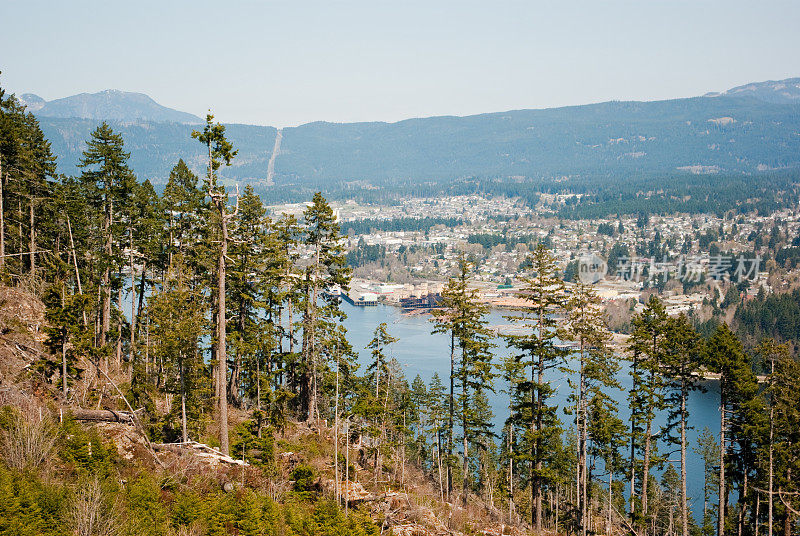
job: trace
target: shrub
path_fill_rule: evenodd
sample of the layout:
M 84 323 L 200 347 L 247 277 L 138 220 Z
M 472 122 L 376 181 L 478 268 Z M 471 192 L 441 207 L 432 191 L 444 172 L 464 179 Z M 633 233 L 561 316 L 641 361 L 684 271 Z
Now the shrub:
M 291 472 L 290 477 L 293 482 L 293 491 L 302 494 L 306 497 L 309 497 L 309 495 L 313 490 L 314 475 L 313 470 L 310 466 L 303 464 L 298 464 Z
M 57 438 L 57 430 L 49 418 L 45 416 L 29 415 L 27 418 L 18 414 L 9 415 L 7 412 L 3 419 L 8 426 L 2 433 L 2 451 L 4 460 L 10 468 L 18 470 L 31 469 L 36 470 L 49 464 L 52 460 L 54 448 Z

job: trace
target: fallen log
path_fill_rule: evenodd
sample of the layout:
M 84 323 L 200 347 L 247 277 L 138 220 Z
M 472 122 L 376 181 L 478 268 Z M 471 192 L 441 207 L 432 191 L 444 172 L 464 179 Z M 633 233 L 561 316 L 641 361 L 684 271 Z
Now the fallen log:
M 132 413 L 126 412 L 122 412 L 110 410 L 98 410 L 79 408 L 63 408 L 63 413 L 72 415 L 75 420 L 81 421 L 104 422 L 117 422 L 129 424 L 134 424 Z
M 218 450 L 204 444 L 193 441 L 189 441 L 184 443 L 152 443 L 153 450 L 160 451 L 183 452 L 189 452 L 197 458 L 206 459 L 212 462 L 232 464 L 233 465 L 248 466 L 248 464 L 242 460 L 238 460 L 224 454 Z

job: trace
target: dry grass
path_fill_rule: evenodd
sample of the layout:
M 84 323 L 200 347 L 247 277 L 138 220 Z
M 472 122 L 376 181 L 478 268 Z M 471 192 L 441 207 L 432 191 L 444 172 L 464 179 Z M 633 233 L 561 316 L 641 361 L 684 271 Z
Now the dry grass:
M 68 523 L 74 535 L 81 536 L 115 536 L 120 533 L 120 525 L 114 504 L 110 504 L 97 479 L 91 479 L 78 489 L 68 515 Z
M 32 396 L 16 388 L 5 388 L 0 394 L 0 407 L 9 407 L 14 408 L 9 427 L 0 434 L 0 449 L 5 463 L 11 468 L 19 470 L 39 470 L 49 467 L 55 458 L 55 446 L 58 435 L 58 431 L 48 412 L 41 407 Z
M 9 467 L 19 470 L 29 469 L 38 470 L 48 466 L 53 460 L 54 449 L 57 438 L 57 429 L 50 419 L 45 416 L 17 417 L 11 427 L 3 432 L 2 439 L 2 446 L 3 458 Z

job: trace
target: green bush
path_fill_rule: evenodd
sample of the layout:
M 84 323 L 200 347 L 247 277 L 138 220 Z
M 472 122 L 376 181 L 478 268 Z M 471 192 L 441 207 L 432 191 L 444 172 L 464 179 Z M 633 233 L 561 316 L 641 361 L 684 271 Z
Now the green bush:
M 299 464 L 290 472 L 290 478 L 293 482 L 293 491 L 302 494 L 307 497 L 313 490 L 314 474 L 313 470 L 310 466 L 303 464 Z
M 112 446 L 106 446 L 95 429 L 87 429 L 79 425 L 72 419 L 66 418 L 62 424 L 60 438 L 60 452 L 62 460 L 73 467 L 76 471 L 101 476 L 107 475 L 111 469 L 116 458 L 116 449 Z

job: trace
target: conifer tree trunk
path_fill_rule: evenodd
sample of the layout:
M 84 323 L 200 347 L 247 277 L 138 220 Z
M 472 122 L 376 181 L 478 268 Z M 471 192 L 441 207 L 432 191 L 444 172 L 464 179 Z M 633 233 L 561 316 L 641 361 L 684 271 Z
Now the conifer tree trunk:
M 648 498 L 649 476 L 651 456 L 652 430 L 652 417 L 647 415 L 647 420 L 644 441 L 645 439 L 643 458 L 642 487 L 642 515 L 646 516 L 648 512 Z M 654 374 L 651 371 L 651 378 Z
M 117 334 L 116 347 L 115 358 L 117 370 L 118 372 L 121 371 L 122 365 L 122 323 L 121 318 L 117 323 Z M 121 307 L 122 301 L 122 285 L 118 290 L 118 295 L 117 299 Z
M 22 254 L 24 241 L 23 216 L 22 199 L 21 201 L 21 197 L 18 201 L 18 213 L 17 217 L 18 225 L 18 253 Z M 21 269 L 24 262 L 24 256 L 20 255 L 20 267 Z
M 792 520 L 792 513 L 786 509 L 784 520 L 784 536 L 791 536 Z M 787 487 L 789 487 L 791 483 L 792 477 L 792 472 L 790 466 L 787 471 Z
M 61 343 L 62 361 L 62 369 L 61 373 L 62 379 L 62 393 L 65 400 L 66 400 L 68 392 L 67 379 L 68 372 L 67 367 L 67 360 L 66 349 L 68 338 L 68 333 L 65 329 L 64 332 Z M 61 303 L 61 307 L 64 308 L 65 304 L 65 294 L 66 290 L 62 282 Z
M 686 396 L 685 379 L 684 377 L 681 396 L 681 432 L 680 430 L 681 438 L 681 514 L 682 536 L 688 536 L 689 532 L 688 519 L 687 490 L 687 474 L 686 465 L 687 461 L 686 454 Z
M 5 262 L 5 226 L 4 203 L 5 188 L 4 190 L 5 181 L 3 180 L 2 165 L 2 158 L 0 158 L 0 269 L 4 268 Z
M 588 503 L 588 482 L 590 477 L 588 463 L 588 419 L 586 403 L 585 385 L 584 388 L 584 401 L 582 425 L 582 438 L 581 466 L 582 480 L 581 501 L 582 507 L 581 514 L 583 522 L 582 525 L 582 535 L 586 536 L 587 532 L 587 525 L 591 520 L 588 514 L 589 510 Z
M 104 268 L 101 283 L 101 325 L 99 343 L 99 347 L 105 347 L 107 343 L 107 337 L 110 330 L 111 291 L 110 286 L 110 263 L 112 252 L 113 240 L 112 233 L 113 211 L 113 201 L 109 199 L 110 193 L 106 192 L 106 202 L 107 206 L 105 222 L 105 257 Z
M 465 433 L 465 437 L 463 439 L 463 450 L 464 448 L 462 469 L 463 473 L 463 480 L 462 484 L 463 488 L 463 499 L 462 503 L 465 508 L 467 504 L 468 495 L 469 491 L 469 468 L 468 445 L 468 441 Z
M 532 497 L 533 523 L 537 532 L 541 534 L 542 528 L 542 499 L 541 480 L 540 475 L 543 467 L 542 458 L 541 431 L 543 427 L 543 420 L 542 416 L 543 406 L 541 387 L 544 381 L 544 356 L 540 353 L 538 357 L 538 362 L 535 373 L 536 377 L 534 382 L 534 367 L 531 371 L 532 381 L 539 388 L 534 388 L 535 398 L 535 419 L 533 419 L 536 440 L 532 443 L 532 457 L 535 461 L 535 473 L 532 480 Z M 539 335 L 541 339 L 544 323 L 543 312 L 540 308 L 538 322 Z
M 309 410 L 311 418 L 317 420 L 319 417 L 317 393 L 317 348 L 316 331 L 317 309 L 319 278 L 320 256 L 320 247 L 317 243 L 315 250 L 315 254 L 314 277 L 312 285 L 311 310 L 311 336 L 309 341 L 310 361 L 312 372 L 311 380 L 312 392 L 312 397 Z
M 225 205 L 222 196 L 215 196 L 214 199 L 220 215 L 221 227 L 221 242 L 218 262 L 217 315 L 217 351 L 219 398 L 220 426 L 220 449 L 224 454 L 229 455 L 228 420 L 227 385 L 226 323 L 226 260 L 228 245 L 228 232 Z
M 721 382 L 720 389 L 721 402 L 720 405 L 720 439 L 719 462 L 718 513 L 718 536 L 724 536 L 725 516 L 725 440 L 726 423 L 725 414 L 726 403 L 724 391 L 725 387 Z
M 35 256 L 36 252 L 35 229 L 34 202 L 34 198 L 31 196 L 29 208 L 29 217 L 30 231 L 29 244 L 30 272 L 35 274 L 36 268 Z
M 292 354 L 294 353 L 294 348 L 293 325 L 293 301 L 291 296 L 289 296 L 287 304 L 288 330 L 289 353 Z
M 462 484 L 463 488 L 463 506 L 466 507 L 467 503 L 469 488 L 469 467 L 468 444 L 468 412 L 469 394 L 468 394 L 466 354 L 462 346 L 461 366 L 462 370 L 462 409 L 463 454 L 462 476 L 463 480 Z
M 608 506 L 607 519 L 606 534 L 612 534 L 612 510 L 613 488 L 613 471 L 609 469 L 608 496 Z
M 134 358 L 135 330 L 136 310 L 135 308 L 137 299 L 136 294 L 136 290 L 134 268 L 133 249 L 132 228 L 129 224 L 129 261 L 131 289 L 130 341 L 129 357 L 131 372 L 131 376 L 133 373 Z
M 441 434 L 437 432 L 437 458 L 438 470 L 440 493 L 440 498 L 443 503 L 444 501 L 444 489 L 443 474 L 441 458 Z
M 513 440 L 513 432 L 514 428 L 513 422 L 509 428 L 509 523 L 514 523 L 514 487 L 513 489 L 514 477 Z
M 576 491 L 578 496 L 581 535 L 585 536 L 587 532 L 587 507 L 586 503 L 587 497 L 587 438 L 588 434 L 587 427 L 587 411 L 585 363 L 585 342 L 582 336 L 580 339 L 580 352 L 579 389 L 577 398 L 576 419 L 576 431 L 578 436 L 577 469 L 577 487 Z
M 184 443 L 188 442 L 187 420 L 186 403 L 186 390 L 185 377 L 183 353 L 179 351 L 179 369 L 180 379 L 181 401 L 181 416 L 182 440 Z
M 139 284 L 137 312 L 136 317 L 136 325 L 134 331 L 138 336 L 141 314 L 144 308 L 145 289 L 146 279 L 146 275 L 148 268 L 148 261 L 146 256 L 143 258 L 142 271 Z
M 630 513 L 632 517 L 635 512 L 635 461 L 635 449 L 636 445 L 635 426 L 636 421 L 632 412 L 631 416 L 630 437 L 630 488 L 629 492 L 630 498 Z M 634 379 L 633 382 L 632 391 L 634 391 L 638 388 L 636 378 L 637 376 L 635 372 L 637 363 L 634 360 L 633 367 L 634 372 L 632 375 Z
M 447 497 L 449 502 L 451 496 L 453 484 L 452 479 L 452 461 L 454 418 L 454 370 L 455 348 L 455 335 L 451 330 L 450 374 L 450 378 L 448 426 L 447 453 Z
M 769 488 L 768 505 L 768 536 L 773 536 L 773 495 L 774 473 L 774 411 L 773 388 L 772 384 L 774 376 L 774 356 L 771 361 L 770 386 L 770 403 L 769 426 L 769 458 L 768 481 Z

